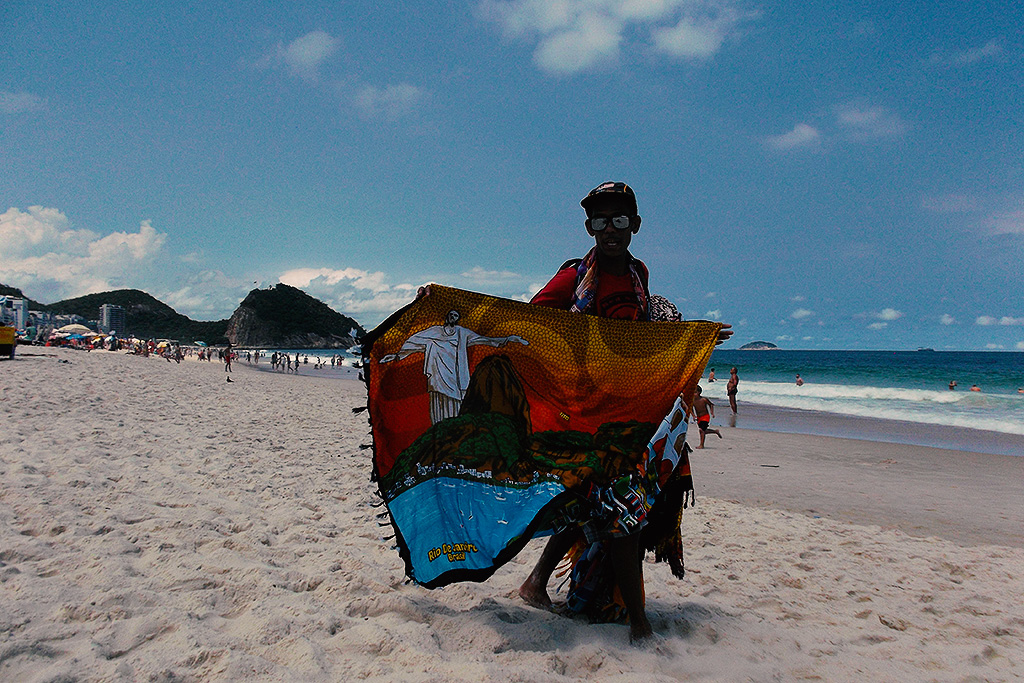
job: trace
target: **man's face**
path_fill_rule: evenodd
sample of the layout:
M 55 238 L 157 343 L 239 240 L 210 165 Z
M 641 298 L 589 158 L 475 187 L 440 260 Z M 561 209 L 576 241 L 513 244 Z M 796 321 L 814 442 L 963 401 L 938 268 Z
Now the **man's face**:
M 459 313 L 453 310 L 447 314 L 446 319 L 446 325 L 453 326 L 457 324 L 460 318 Z
M 631 205 L 617 198 L 611 198 L 595 203 L 591 208 L 586 225 L 589 234 L 595 238 L 598 249 L 606 256 L 617 257 L 624 255 L 627 251 L 630 244 L 632 235 L 639 229 L 640 217 L 636 215 Z M 595 231 L 590 227 L 594 218 L 605 218 L 610 219 L 619 216 L 631 216 L 630 228 L 619 230 L 610 225 L 599 231 Z

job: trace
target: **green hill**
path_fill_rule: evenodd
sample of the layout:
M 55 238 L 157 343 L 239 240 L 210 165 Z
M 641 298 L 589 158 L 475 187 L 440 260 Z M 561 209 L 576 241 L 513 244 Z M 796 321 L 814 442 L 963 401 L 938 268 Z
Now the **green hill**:
M 89 320 L 97 320 L 102 304 L 118 305 L 125 309 L 125 333 L 146 339 L 174 339 L 187 344 L 197 340 L 213 345 L 222 345 L 229 341 L 238 346 L 293 348 L 349 348 L 365 331 L 356 321 L 335 311 L 322 302 L 296 288 L 281 283 L 268 289 L 253 289 L 240 304 L 230 319 L 206 322 L 192 320 L 144 291 L 127 289 L 91 294 L 47 304 L 30 301 L 30 308 L 50 313 L 79 315 Z M 21 290 L 0 284 L 0 293 L 23 297 Z
M 296 288 L 283 284 L 278 284 L 268 289 L 253 289 L 243 300 L 228 322 L 226 335 L 236 346 L 299 348 L 346 348 L 354 344 L 357 338 L 366 332 L 355 320 L 338 313 L 322 302 Z
M 205 322 L 192 320 L 145 292 L 133 289 L 125 289 L 87 295 L 40 306 L 41 310 L 57 313 L 79 315 L 92 320 L 98 318 L 100 306 L 104 304 L 118 305 L 125 309 L 125 332 L 140 338 L 157 338 L 176 339 L 186 344 L 197 340 L 212 344 L 222 344 L 226 342 L 225 333 L 228 320 Z

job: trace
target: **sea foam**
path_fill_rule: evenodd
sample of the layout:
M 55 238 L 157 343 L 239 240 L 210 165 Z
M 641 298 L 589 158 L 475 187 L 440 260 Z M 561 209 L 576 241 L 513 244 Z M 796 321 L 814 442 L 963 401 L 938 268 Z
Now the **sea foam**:
M 807 410 L 863 417 L 887 419 L 987 430 L 1024 436 L 1024 397 L 1017 395 L 993 394 L 965 391 L 941 391 L 921 389 L 831 384 L 806 384 L 754 381 L 740 381 L 738 399 L 742 402 L 792 409 Z M 701 384 L 705 395 L 722 405 L 726 405 L 725 382 L 705 383 Z

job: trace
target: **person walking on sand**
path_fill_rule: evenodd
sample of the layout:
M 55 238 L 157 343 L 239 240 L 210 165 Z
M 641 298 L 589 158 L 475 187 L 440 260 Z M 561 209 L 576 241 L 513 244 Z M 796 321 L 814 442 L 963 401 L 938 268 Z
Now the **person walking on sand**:
M 721 439 L 722 437 L 721 431 L 710 427 L 710 421 L 714 414 L 714 403 L 702 395 L 702 388 L 698 385 L 695 389 L 695 395 L 691 407 L 697 424 L 699 429 L 700 440 L 698 448 L 702 450 L 705 446 L 705 437 L 708 432 L 716 434 Z
M 736 399 L 739 381 L 737 369 L 736 367 L 732 367 L 730 371 L 730 378 L 727 384 L 727 394 L 732 412 L 734 414 L 738 413 Z
M 232 348 L 229 342 L 224 352 L 225 372 L 232 372 L 231 366 L 232 356 Z

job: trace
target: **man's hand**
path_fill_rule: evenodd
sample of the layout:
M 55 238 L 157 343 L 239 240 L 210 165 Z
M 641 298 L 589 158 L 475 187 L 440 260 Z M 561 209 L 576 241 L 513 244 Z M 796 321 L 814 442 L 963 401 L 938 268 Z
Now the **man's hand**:
M 722 324 L 722 328 L 720 329 L 716 345 L 720 345 L 724 342 L 729 340 L 733 334 L 732 326 L 729 324 Z

